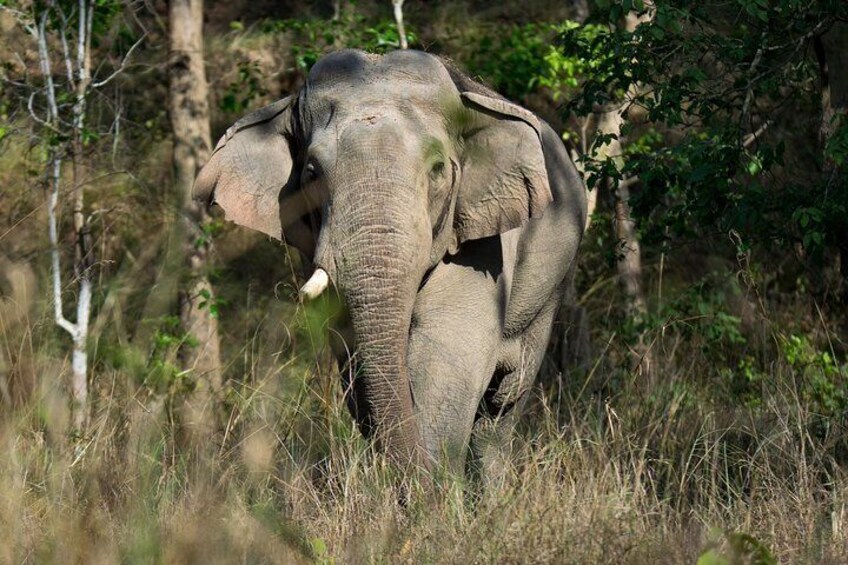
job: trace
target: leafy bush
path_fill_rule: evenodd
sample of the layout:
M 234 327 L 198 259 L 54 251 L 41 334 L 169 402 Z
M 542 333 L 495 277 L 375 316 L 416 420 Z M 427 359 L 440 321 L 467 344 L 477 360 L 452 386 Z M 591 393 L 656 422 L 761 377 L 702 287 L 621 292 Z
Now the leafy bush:
M 743 0 L 728 6 L 674 2 L 657 4 L 654 16 L 631 32 L 622 29 L 573 27 L 563 30 L 559 39 L 564 56 L 590 61 L 591 73 L 583 74 L 579 91 L 569 102 L 568 110 L 586 117 L 600 107 L 619 104 L 625 92 L 635 93 L 623 111 L 637 113 L 652 127 L 664 133 L 664 143 L 631 151 L 622 167 L 587 157 L 591 186 L 608 177 L 616 184 L 626 177 L 639 179 L 639 187 L 632 196 L 632 207 L 647 242 L 679 237 L 692 238 L 734 232 L 747 244 L 773 250 L 798 243 L 809 256 L 821 258 L 826 248 L 840 246 L 848 209 L 848 193 L 845 174 L 798 174 L 799 167 L 809 168 L 809 161 L 821 163 L 822 153 L 805 150 L 816 129 L 770 127 L 776 122 L 791 122 L 798 107 L 814 112 L 808 92 L 818 81 L 818 68 L 804 49 L 812 36 L 834 20 L 848 18 L 848 9 L 843 2 L 805 3 L 789 0 L 773 3 Z M 611 2 L 596 18 L 612 23 L 641 2 Z M 836 163 L 845 161 L 844 128 L 840 128 L 823 153 Z M 623 135 L 638 136 L 637 130 L 629 129 Z
M 347 48 L 355 48 L 369 52 L 380 53 L 399 48 L 400 44 L 398 32 L 394 21 L 385 19 L 372 22 L 363 14 L 356 12 L 345 12 L 340 18 L 333 20 L 266 20 L 260 28 L 261 33 L 274 33 L 287 32 L 292 35 L 292 52 L 298 69 L 305 72 L 309 70 L 321 56 L 332 50 Z M 407 28 L 407 40 L 411 46 L 418 40 L 416 34 Z
M 825 419 L 848 417 L 848 363 L 840 364 L 831 352 L 818 350 L 806 336 L 791 334 L 782 338 L 781 346 L 783 357 L 790 366 L 794 368 L 801 379 L 801 393 L 806 401 L 810 403 L 813 411 Z
M 596 71 L 595 57 L 587 57 L 583 54 L 572 56 L 560 50 L 554 40 L 558 35 L 575 30 L 589 38 L 600 32 L 601 27 L 594 25 L 581 26 L 572 20 L 556 24 L 531 24 L 500 26 L 496 29 L 478 31 L 477 36 L 469 39 L 476 46 L 464 63 L 471 74 L 478 77 L 509 98 L 519 100 L 542 87 L 548 89 L 554 100 L 573 95 L 586 74 Z

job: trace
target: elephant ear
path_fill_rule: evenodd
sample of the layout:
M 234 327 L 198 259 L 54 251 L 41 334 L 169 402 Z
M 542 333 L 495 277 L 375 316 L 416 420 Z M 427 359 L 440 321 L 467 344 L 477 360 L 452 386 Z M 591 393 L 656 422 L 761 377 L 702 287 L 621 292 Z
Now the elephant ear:
M 464 143 L 461 187 L 457 195 L 455 226 L 458 242 L 492 236 L 518 227 L 529 218 L 539 217 L 552 199 L 541 141 L 541 127 L 538 118 L 528 111 L 504 100 L 474 92 L 462 92 L 461 97 L 466 110 L 471 112 L 463 134 Z
M 205 202 L 208 206 L 217 205 L 223 209 L 226 219 L 268 235 L 278 240 L 284 240 L 309 253 L 313 245 L 311 231 L 303 219 L 312 209 L 305 195 L 299 193 L 297 175 L 294 170 L 292 115 L 295 96 L 290 96 L 245 116 L 230 127 L 218 143 L 210 159 L 200 172 L 194 184 L 194 198 Z

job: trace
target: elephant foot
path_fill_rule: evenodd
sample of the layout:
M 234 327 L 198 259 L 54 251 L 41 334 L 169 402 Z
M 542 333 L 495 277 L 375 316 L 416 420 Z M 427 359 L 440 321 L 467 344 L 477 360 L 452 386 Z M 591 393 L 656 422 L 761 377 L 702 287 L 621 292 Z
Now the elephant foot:
M 514 411 L 507 414 L 494 417 L 490 415 L 480 415 L 475 422 L 472 431 L 470 447 L 470 456 L 467 463 L 467 473 L 472 482 L 477 485 L 481 493 L 492 492 L 497 492 L 506 486 L 512 474 L 513 432 L 517 418 Z

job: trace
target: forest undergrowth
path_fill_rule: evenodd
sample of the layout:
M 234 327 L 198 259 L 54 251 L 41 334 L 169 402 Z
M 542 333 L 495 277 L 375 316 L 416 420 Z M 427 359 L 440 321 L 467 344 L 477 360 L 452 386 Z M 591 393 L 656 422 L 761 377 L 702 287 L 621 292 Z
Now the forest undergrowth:
M 210 442 L 188 444 L 176 425 L 180 388 L 158 389 L 165 363 L 136 363 L 103 353 L 96 364 L 93 422 L 85 437 L 70 437 L 68 403 L 61 385 L 68 368 L 50 340 L 48 319 L 37 319 L 2 335 L 2 347 L 11 360 L 10 375 L 45 375 L 29 398 L 0 419 L 0 559 L 4 562 L 235 562 L 421 562 L 682 563 L 705 559 L 752 562 L 835 563 L 848 559 L 848 478 L 844 475 L 845 421 L 831 408 L 845 389 L 826 388 L 825 381 L 841 386 L 836 361 L 772 320 L 761 320 L 766 342 L 758 347 L 774 356 L 763 373 L 743 354 L 732 371 L 715 361 L 720 341 L 694 331 L 696 322 L 679 315 L 655 329 L 653 344 L 665 359 L 650 393 L 636 372 L 624 368 L 626 339 L 601 323 L 593 325 L 593 366 L 571 375 L 544 374 L 514 440 L 514 457 L 501 482 L 487 487 L 436 471 L 431 487 L 413 484 L 406 505 L 398 505 L 397 478 L 362 440 L 345 409 L 339 379 L 328 358 L 321 331 L 330 306 L 325 302 L 305 308 L 277 298 L 257 297 L 254 303 L 227 308 L 242 313 L 226 327 L 243 341 L 229 350 L 231 381 L 221 425 Z M 604 288 L 584 300 L 592 320 L 604 320 Z M 734 388 L 735 397 L 719 391 L 724 386 Z

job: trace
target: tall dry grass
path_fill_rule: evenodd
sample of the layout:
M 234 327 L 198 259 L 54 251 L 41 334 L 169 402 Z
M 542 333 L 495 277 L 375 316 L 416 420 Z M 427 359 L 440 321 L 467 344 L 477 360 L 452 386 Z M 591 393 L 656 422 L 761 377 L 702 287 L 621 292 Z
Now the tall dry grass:
M 698 401 L 699 390 L 679 386 L 693 378 L 683 370 L 661 375 L 666 384 L 647 397 L 625 384 L 617 395 L 592 393 L 591 376 L 575 377 L 555 395 L 538 394 L 515 439 L 514 456 L 502 484 L 484 490 L 462 478 L 438 473 L 432 488 L 414 488 L 407 504 L 399 506 L 393 473 L 364 445 L 343 408 L 337 379 L 311 357 L 278 355 L 276 362 L 261 362 L 270 355 L 257 334 L 241 348 L 248 374 L 234 384 L 226 403 L 229 412 L 213 445 L 182 445 L 174 421 L 173 399 L 138 384 L 138 375 L 101 365 L 95 375 L 97 390 L 92 427 L 86 437 L 70 439 L 67 401 L 61 389 L 67 365 L 38 333 L 49 333 L 49 323 L 42 319 L 36 328 L 5 336 L 4 348 L 31 351 L 28 369 L 39 376 L 39 387 L 27 403 L 3 409 L 0 438 L 0 562 L 201 562 L 664 563 L 693 563 L 704 553 L 751 563 L 770 554 L 784 563 L 836 563 L 848 561 L 848 533 L 845 529 L 848 478 L 830 443 L 813 433 L 817 417 L 789 383 L 800 377 L 792 366 L 776 361 L 772 365 L 774 386 L 768 386 L 756 408 L 727 410 Z

